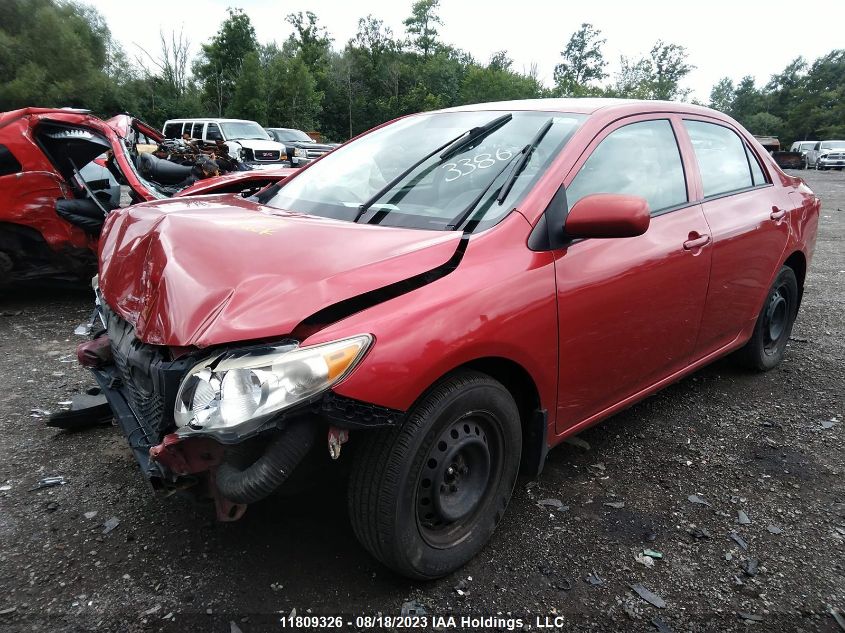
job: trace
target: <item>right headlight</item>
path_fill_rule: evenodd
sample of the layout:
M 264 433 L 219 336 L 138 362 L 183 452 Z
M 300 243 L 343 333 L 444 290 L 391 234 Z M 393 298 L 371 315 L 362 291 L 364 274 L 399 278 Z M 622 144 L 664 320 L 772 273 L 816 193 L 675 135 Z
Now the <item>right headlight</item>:
M 174 415 L 178 435 L 234 433 L 240 435 L 255 430 L 266 420 L 281 411 L 315 396 L 328 389 L 347 375 L 357 364 L 371 344 L 373 336 L 365 334 L 328 343 L 300 348 L 294 343 L 267 348 L 230 352 L 207 360 L 195 366 L 182 381 L 176 400 Z

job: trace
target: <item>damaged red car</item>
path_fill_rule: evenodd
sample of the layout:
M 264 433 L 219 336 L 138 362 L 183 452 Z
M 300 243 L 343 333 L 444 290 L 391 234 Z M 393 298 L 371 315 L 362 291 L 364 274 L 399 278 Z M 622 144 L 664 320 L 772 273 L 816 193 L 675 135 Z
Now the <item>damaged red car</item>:
M 171 197 L 193 196 L 209 193 L 240 192 L 247 196 L 285 177 L 291 170 L 284 169 L 239 171 L 196 181 L 191 176 L 193 168 L 156 156 L 153 152 L 164 139 L 160 133 L 143 122 L 128 115 L 118 115 L 104 122 L 84 111 L 67 109 L 26 108 L 0 114 L 0 240 L 0 288 L 15 283 L 44 279 L 87 282 L 96 271 L 96 255 L 99 232 L 108 213 L 121 206 Z
M 219 518 L 236 520 L 248 506 L 284 489 L 294 478 L 310 478 L 332 460 L 349 461 L 348 504 L 352 525 L 363 546 L 388 567 L 413 579 L 439 578 L 464 564 L 481 549 L 503 517 L 519 472 L 536 477 L 550 447 L 729 352 L 753 370 L 769 370 L 781 361 L 797 313 L 816 236 L 820 202 L 800 179 L 784 174 L 752 136 L 729 117 L 709 109 L 677 103 L 574 99 L 493 103 L 409 116 L 376 128 L 252 198 L 224 195 L 141 204 L 109 214 L 103 231 L 97 294 L 99 333 L 79 348 L 80 359 L 95 375 L 146 477 L 157 491 L 186 490 L 215 501 Z

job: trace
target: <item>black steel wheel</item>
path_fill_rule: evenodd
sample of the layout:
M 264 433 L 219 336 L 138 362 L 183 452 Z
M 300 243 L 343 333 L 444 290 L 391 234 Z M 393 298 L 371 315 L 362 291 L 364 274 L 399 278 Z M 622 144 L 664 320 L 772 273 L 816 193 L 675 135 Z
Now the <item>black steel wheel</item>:
M 799 306 L 799 295 L 797 279 L 794 272 L 791 268 L 783 266 L 770 289 L 756 323 L 751 339 L 738 353 L 738 357 L 745 365 L 757 370 L 768 371 L 781 362 L 789 339 Z
M 483 373 L 472 371 L 461 371 L 435 385 L 412 410 L 401 428 L 368 433 L 356 453 L 349 488 L 349 510 L 353 528 L 360 541 L 376 558 L 398 573 L 417 579 L 432 579 L 448 574 L 462 566 L 484 546 L 504 513 L 516 480 L 521 454 L 521 428 L 518 410 L 511 394 L 499 383 Z

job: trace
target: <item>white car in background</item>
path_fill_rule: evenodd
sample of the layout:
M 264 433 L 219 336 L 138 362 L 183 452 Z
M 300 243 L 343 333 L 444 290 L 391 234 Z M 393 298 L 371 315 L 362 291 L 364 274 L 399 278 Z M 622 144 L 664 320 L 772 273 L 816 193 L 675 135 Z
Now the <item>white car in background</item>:
M 824 170 L 832 168 L 842 170 L 845 166 L 845 140 L 826 140 L 815 143 L 812 149 L 808 150 L 805 157 L 807 168 L 814 168 L 818 170 Z
M 225 142 L 232 157 L 253 167 L 259 167 L 267 165 L 277 166 L 281 164 L 288 164 L 284 145 L 272 139 L 268 133 L 255 121 L 235 119 L 207 118 L 187 118 L 167 120 L 161 132 L 167 139 L 180 139 L 187 133 L 191 139 L 211 144 L 221 141 Z

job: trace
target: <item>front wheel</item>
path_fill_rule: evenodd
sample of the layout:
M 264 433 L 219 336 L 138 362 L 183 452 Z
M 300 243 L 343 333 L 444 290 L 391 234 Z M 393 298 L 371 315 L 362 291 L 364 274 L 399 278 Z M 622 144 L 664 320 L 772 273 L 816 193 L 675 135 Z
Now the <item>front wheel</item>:
M 797 313 L 799 302 L 798 284 L 794 271 L 787 266 L 783 266 L 770 289 L 758 318 L 751 338 L 745 346 L 738 351 L 737 357 L 745 366 L 760 371 L 768 371 L 780 363 L 783 358 Z
M 517 477 L 521 452 L 521 429 L 518 410 L 513 398 L 501 384 L 481 372 L 461 371 L 437 385 L 413 408 L 402 427 L 370 433 L 356 454 L 349 486 L 349 513 L 356 536 L 371 554 L 394 571 L 414 579 L 435 579 L 456 570 L 477 554 L 493 533 L 507 506 Z

